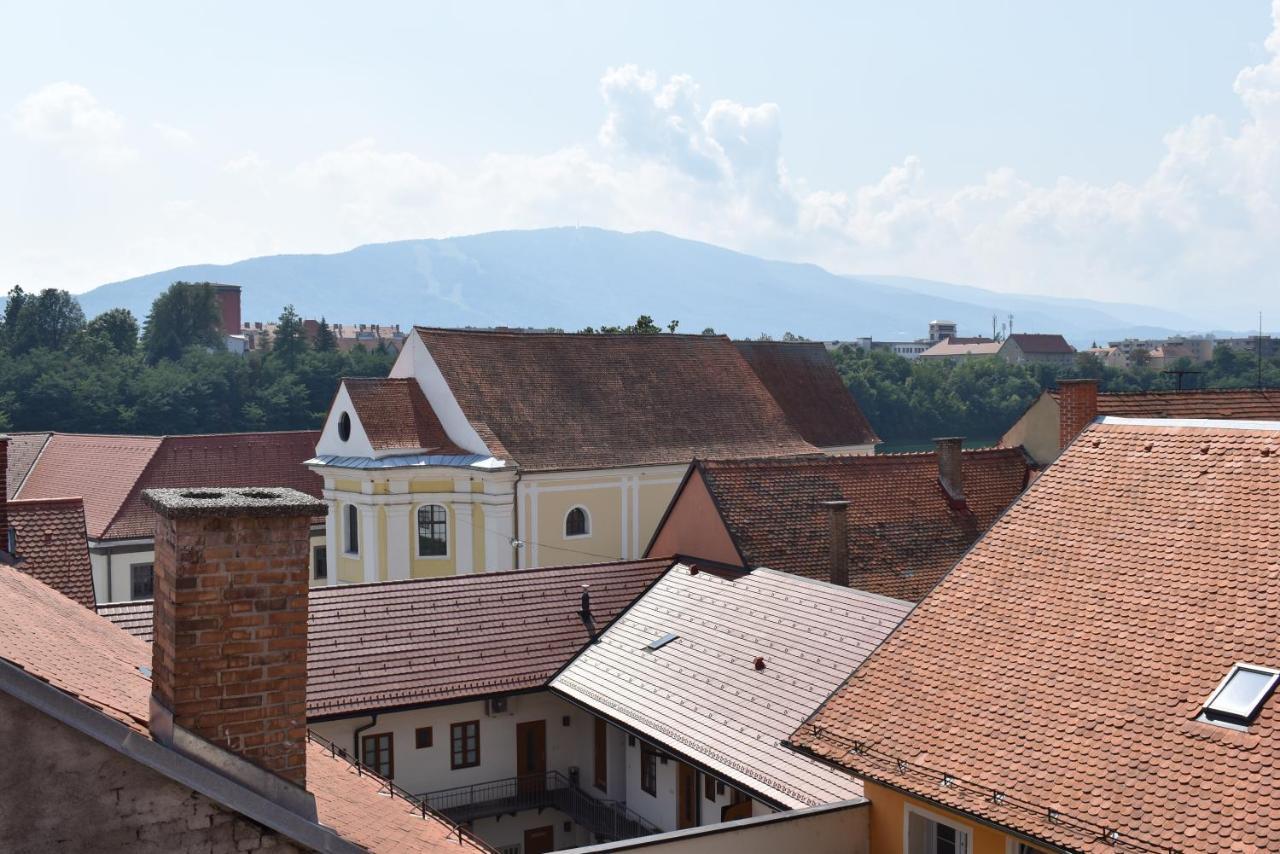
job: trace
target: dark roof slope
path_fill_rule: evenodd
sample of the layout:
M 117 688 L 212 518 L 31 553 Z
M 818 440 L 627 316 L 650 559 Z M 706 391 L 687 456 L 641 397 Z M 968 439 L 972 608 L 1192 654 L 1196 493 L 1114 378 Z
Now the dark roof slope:
M 1280 696 L 1273 694 L 1246 732 L 1195 721 L 1208 697 L 1237 661 L 1280 668 L 1280 583 L 1280 429 L 1140 425 L 1121 422 L 1091 424 L 792 740 L 858 773 L 1078 851 L 1280 851 Z M 1115 849 L 1100 842 L 1105 827 L 1118 832 Z M 1050 808 L 1064 816 L 1056 825 L 1045 819 Z M 938 785 L 944 773 L 957 779 L 952 787 Z
M 541 686 L 591 639 L 578 614 L 584 584 L 589 585 L 592 613 L 600 630 L 674 562 L 668 558 L 317 588 L 310 590 L 308 657 L 308 713 L 313 716 L 351 715 L 365 709 L 392 708 L 520 691 Z M 135 603 L 131 606 L 99 608 L 100 614 L 140 637 L 151 637 L 151 603 Z
M 772 456 L 816 453 L 816 448 L 803 439 L 729 339 L 723 336 L 681 335 L 605 335 L 471 331 L 419 328 L 415 331 L 426 345 L 469 421 L 493 433 L 518 465 L 527 470 L 581 469 L 638 465 L 679 464 L 700 456 Z
M 28 433 L 9 433 L 9 440 L 7 460 L 7 498 L 12 499 L 16 496 L 18 491 L 48 439 L 52 434 L 48 432 L 30 432 Z
M 1006 340 L 1014 341 L 1025 354 L 1067 354 L 1076 352 L 1061 334 L 1013 333 Z
M 14 565 L 16 569 L 40 581 L 87 608 L 93 608 L 95 603 L 91 565 L 87 545 L 84 507 L 80 498 L 10 501 L 8 508 L 10 523 L 16 533 L 16 549 L 19 562 Z
M 1101 393 L 1097 396 L 1099 414 L 1126 417 L 1215 419 L 1256 420 L 1280 420 L 1280 389 L 1200 389 L 1202 390 Z M 1057 399 L 1058 393 L 1056 389 L 1050 392 Z
M 829 521 L 822 500 L 847 499 L 851 586 L 899 599 L 919 601 L 1021 492 L 1028 480 L 1028 463 L 1020 448 L 963 451 L 966 507 L 953 506 L 939 483 L 936 453 L 825 457 L 799 460 L 710 460 L 697 464 L 734 541 L 749 566 L 762 566 L 824 580 L 829 578 Z
M 878 443 L 879 439 L 841 378 L 826 347 L 821 342 L 783 342 L 737 341 L 735 345 L 802 437 L 814 446 L 831 447 Z
M 343 381 L 361 423 L 374 450 L 404 449 L 409 450 L 430 450 L 445 453 L 465 453 L 454 446 L 425 397 L 417 381 L 411 378 L 345 378 Z

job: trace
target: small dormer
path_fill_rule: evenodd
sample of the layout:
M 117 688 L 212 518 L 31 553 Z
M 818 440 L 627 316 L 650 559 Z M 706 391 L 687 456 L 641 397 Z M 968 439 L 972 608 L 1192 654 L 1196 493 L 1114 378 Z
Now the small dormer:
M 375 459 L 391 456 L 411 454 L 460 455 L 469 453 L 452 442 L 425 397 L 418 383 L 413 378 L 347 378 L 342 381 L 317 445 L 318 455 Z

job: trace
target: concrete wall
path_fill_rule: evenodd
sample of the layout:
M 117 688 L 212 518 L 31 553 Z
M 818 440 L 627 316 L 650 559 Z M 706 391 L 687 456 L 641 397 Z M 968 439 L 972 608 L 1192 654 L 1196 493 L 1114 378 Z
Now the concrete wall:
M 624 799 L 629 808 L 664 832 L 678 829 L 678 770 L 681 762 L 671 756 L 664 762 L 660 759 L 657 764 L 657 778 L 656 795 L 645 792 L 641 786 L 641 740 L 628 738 L 619 730 L 623 737 L 626 758 Z M 705 826 L 721 824 L 721 809 L 732 802 L 734 788 L 730 784 L 725 784 L 723 793 L 718 792 L 712 801 L 705 799 L 704 775 L 698 772 L 696 781 L 699 810 L 699 824 Z M 773 812 L 771 806 L 752 800 L 752 815 L 767 815 Z
M 615 852 L 643 852 L 647 854 L 780 854 L 784 852 L 802 852 L 810 854 L 896 854 L 901 848 L 881 848 L 870 845 L 868 837 L 869 809 L 865 803 L 847 802 L 729 822 L 716 826 L 669 833 L 637 839 L 573 849 L 576 854 L 611 854 Z
M 1059 452 L 1059 422 L 1060 410 L 1057 402 L 1046 392 L 1039 397 L 1001 439 L 999 444 L 1003 447 L 1012 447 L 1023 446 L 1036 462 L 1044 466 L 1056 459 Z
M 294 852 L 299 850 L 288 840 L 226 809 L 6 694 L 0 693 L 0 793 L 0 850 L 16 854 L 56 851 L 109 851 L 152 852 L 197 851 L 219 854 L 248 851 Z

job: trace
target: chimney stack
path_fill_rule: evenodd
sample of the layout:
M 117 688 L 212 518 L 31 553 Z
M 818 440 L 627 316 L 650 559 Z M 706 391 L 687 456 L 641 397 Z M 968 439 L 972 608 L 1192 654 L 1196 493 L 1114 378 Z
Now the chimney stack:
M 1059 450 L 1066 448 L 1087 425 L 1097 417 L 1098 382 L 1094 379 L 1058 380 L 1059 395 L 1058 400 L 1060 413 L 1059 424 Z
M 850 502 L 846 500 L 831 500 L 819 502 L 828 512 L 829 536 L 829 583 L 841 586 L 849 587 L 849 569 L 847 512 Z
M 206 741 L 245 760 L 242 773 L 286 800 L 306 801 L 306 682 L 309 546 L 311 518 L 325 513 L 325 504 L 295 490 L 282 488 L 187 489 L 144 489 L 144 502 L 158 514 L 155 551 L 151 729 L 154 738 L 206 762 L 226 763 L 227 754 L 209 751 Z M 301 788 L 288 792 L 277 777 Z
M 0 551 L 13 552 L 12 546 L 8 513 L 7 470 L 9 435 L 0 432 Z
M 944 437 L 934 439 L 939 472 L 939 480 L 949 498 L 954 502 L 962 504 L 966 501 L 965 495 L 962 451 L 963 437 Z
M 214 288 L 216 301 L 218 306 L 221 328 L 224 334 L 235 334 L 242 328 L 241 305 L 241 287 L 237 285 L 216 284 Z

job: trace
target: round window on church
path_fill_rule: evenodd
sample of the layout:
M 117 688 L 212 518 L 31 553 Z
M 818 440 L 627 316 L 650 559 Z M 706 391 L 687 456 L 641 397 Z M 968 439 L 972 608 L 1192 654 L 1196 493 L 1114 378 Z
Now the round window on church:
M 344 412 L 339 416 L 338 427 L 338 433 L 341 440 L 345 442 L 349 439 L 351 431 L 351 420 L 348 412 Z

